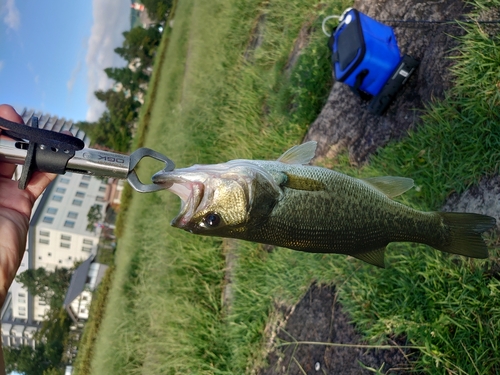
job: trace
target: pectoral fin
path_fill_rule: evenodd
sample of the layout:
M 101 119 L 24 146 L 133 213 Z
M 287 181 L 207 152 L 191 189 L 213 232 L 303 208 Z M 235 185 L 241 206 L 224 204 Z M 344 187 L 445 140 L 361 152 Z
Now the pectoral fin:
M 324 190 L 326 186 L 323 182 L 310 178 L 295 175 L 287 172 L 282 173 L 287 177 L 283 181 L 281 185 L 287 187 L 291 189 L 299 190 L 312 191 L 317 191 Z
M 409 178 L 389 176 L 385 176 L 381 177 L 375 177 L 360 179 L 372 187 L 378 190 L 387 196 L 387 197 L 392 198 L 402 194 L 410 189 L 414 186 L 414 181 Z
M 313 141 L 311 141 L 298 145 L 294 146 L 285 152 L 279 157 L 277 161 L 288 164 L 308 164 L 315 155 L 316 150 L 317 146 L 317 142 Z
M 384 247 L 369 252 L 352 255 L 351 253 L 351 256 L 373 265 L 377 266 L 381 268 L 385 268 L 384 256 L 386 247 Z

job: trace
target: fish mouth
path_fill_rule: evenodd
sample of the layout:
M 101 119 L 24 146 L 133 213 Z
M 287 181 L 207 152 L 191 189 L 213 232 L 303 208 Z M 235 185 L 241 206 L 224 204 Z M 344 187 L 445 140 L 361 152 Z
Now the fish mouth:
M 170 172 L 160 171 L 153 176 L 152 180 L 154 184 L 162 185 L 169 191 L 177 195 L 181 200 L 181 208 L 179 214 L 172 220 L 171 225 L 175 227 L 189 231 L 194 230 L 191 227 L 190 222 L 193 216 L 197 211 L 203 200 L 205 187 L 203 182 L 190 179 L 180 175 L 174 171 Z

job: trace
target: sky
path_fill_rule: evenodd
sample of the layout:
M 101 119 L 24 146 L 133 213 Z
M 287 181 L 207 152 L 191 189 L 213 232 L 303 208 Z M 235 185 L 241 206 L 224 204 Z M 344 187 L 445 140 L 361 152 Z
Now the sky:
M 96 121 L 106 107 L 94 97 L 94 91 L 108 89 L 112 83 L 103 72 L 106 67 L 123 67 L 127 63 L 114 52 L 114 48 L 121 46 L 123 41 L 122 33 L 130 28 L 130 0 L 53 0 L 49 1 L 31 0 L 0 0 L 0 103 L 12 104 L 17 108 L 27 108 L 75 121 Z

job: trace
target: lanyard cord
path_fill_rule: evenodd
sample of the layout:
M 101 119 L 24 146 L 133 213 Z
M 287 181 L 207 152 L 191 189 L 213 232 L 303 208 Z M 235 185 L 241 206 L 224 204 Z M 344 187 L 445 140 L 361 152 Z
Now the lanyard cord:
M 387 23 L 391 23 L 400 24 L 397 26 L 404 27 L 414 28 L 425 27 L 430 27 L 434 25 L 439 25 L 460 26 L 460 24 L 499 24 L 500 20 L 481 20 L 461 19 L 447 20 L 439 21 L 417 20 L 396 20 L 386 19 L 379 22 Z
M 422 25 L 430 26 L 434 24 L 448 24 L 456 26 L 459 26 L 459 23 L 474 24 L 499 24 L 500 20 L 476 20 L 464 19 L 444 20 L 440 21 L 420 20 L 402 20 L 389 19 L 385 20 L 377 20 L 378 22 L 385 23 L 392 23 L 409 24 L 405 27 L 419 27 Z M 322 23 L 322 29 L 324 33 L 327 37 L 331 37 L 331 33 L 328 33 L 325 26 L 327 21 L 331 19 L 340 19 L 341 16 L 337 15 L 332 15 L 325 18 Z M 413 26 L 408 26 L 411 24 Z

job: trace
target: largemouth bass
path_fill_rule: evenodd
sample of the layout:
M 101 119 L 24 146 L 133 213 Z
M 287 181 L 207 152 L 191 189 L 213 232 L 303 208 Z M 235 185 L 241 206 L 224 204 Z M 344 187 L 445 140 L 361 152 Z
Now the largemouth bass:
M 384 252 L 389 242 L 415 242 L 425 244 L 442 251 L 477 258 L 488 258 L 488 250 L 480 234 L 495 225 L 495 219 L 489 216 L 467 213 L 421 212 L 390 199 L 413 187 L 413 179 L 398 177 L 379 177 L 359 179 L 324 168 L 307 165 L 315 155 L 316 142 L 308 142 L 288 150 L 276 161 L 236 160 L 214 165 L 197 165 L 168 172 L 160 171 L 153 176 L 153 183 L 163 185 L 182 199 L 181 213 L 171 222 L 173 226 L 196 234 L 235 238 L 309 252 L 347 254 L 379 267 L 384 267 Z

